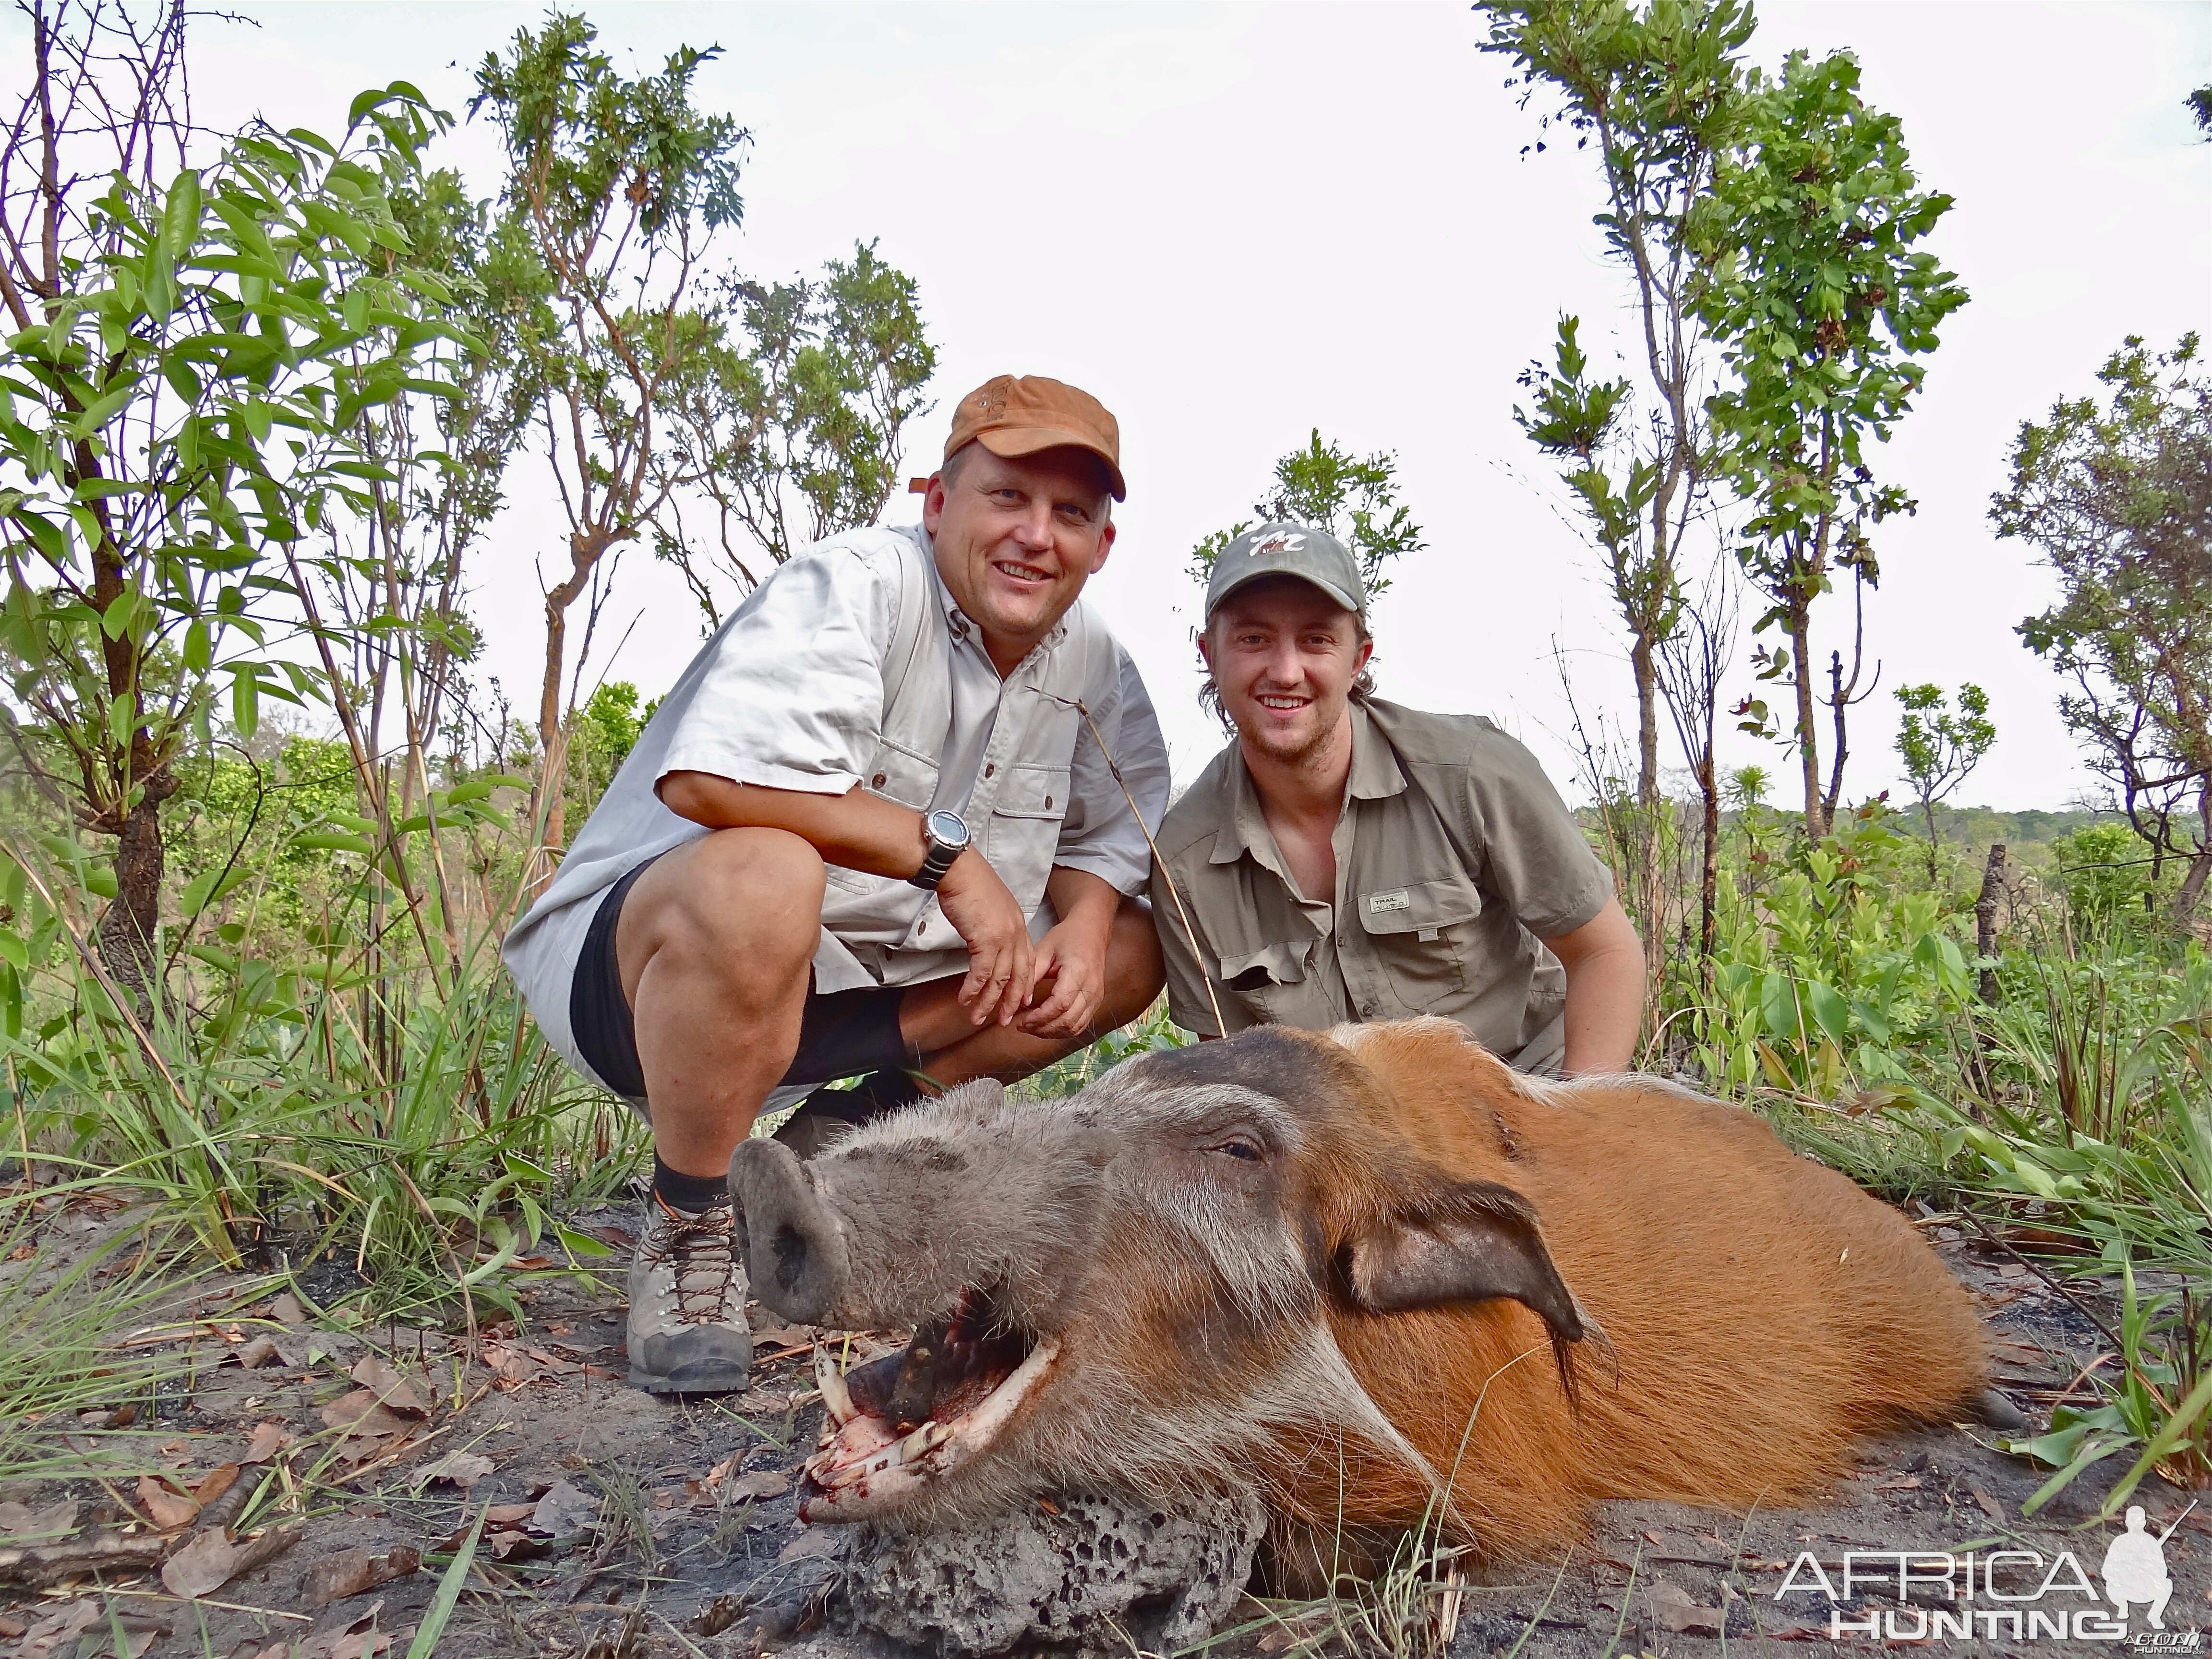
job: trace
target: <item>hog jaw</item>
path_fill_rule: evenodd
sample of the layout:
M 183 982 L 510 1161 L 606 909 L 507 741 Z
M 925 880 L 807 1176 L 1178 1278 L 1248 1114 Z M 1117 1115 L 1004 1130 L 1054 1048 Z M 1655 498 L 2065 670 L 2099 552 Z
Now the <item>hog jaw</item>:
M 1085 1273 L 1111 1142 L 1076 1115 L 1008 1100 L 997 1084 L 979 1082 L 873 1126 L 804 1164 L 777 1141 L 751 1138 L 732 1157 L 730 1185 L 744 1223 L 747 1271 L 754 1292 L 785 1318 L 848 1328 L 915 1325 L 915 1339 L 904 1352 L 843 1375 L 824 1354 L 817 1365 L 829 1421 L 801 1491 L 801 1514 L 810 1521 L 876 1519 L 936 1500 L 941 1478 L 999 1446 L 1031 1394 L 1056 1370 L 1071 1279 Z

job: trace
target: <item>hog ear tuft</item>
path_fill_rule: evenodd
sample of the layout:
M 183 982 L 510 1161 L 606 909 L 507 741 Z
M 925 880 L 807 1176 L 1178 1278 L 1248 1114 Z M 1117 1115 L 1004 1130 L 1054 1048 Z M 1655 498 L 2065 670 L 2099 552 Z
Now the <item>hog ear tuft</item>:
M 741 1142 L 732 1159 L 728 1182 L 744 1226 L 745 1267 L 750 1291 L 781 1316 L 801 1323 L 820 1322 L 849 1284 L 849 1257 L 842 1229 L 816 1188 L 811 1174 L 789 1147 L 770 1138 L 751 1137 Z
M 1374 1313 L 1401 1312 L 1503 1298 L 1518 1301 L 1544 1318 L 1555 1341 L 1580 1341 L 1596 1328 L 1582 1310 L 1553 1263 L 1534 1209 L 1520 1194 L 1495 1182 L 1459 1183 L 1424 1202 L 1393 1213 L 1346 1245 L 1346 1279 L 1356 1302 Z

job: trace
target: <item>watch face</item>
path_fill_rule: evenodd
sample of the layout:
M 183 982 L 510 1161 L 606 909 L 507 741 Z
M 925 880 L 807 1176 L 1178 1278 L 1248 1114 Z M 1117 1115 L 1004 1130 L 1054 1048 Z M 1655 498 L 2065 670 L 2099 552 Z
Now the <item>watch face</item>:
M 949 811 L 939 810 L 930 812 L 926 821 L 927 830 L 932 838 L 941 843 L 963 848 L 969 844 L 970 835 L 968 826 L 958 815 Z

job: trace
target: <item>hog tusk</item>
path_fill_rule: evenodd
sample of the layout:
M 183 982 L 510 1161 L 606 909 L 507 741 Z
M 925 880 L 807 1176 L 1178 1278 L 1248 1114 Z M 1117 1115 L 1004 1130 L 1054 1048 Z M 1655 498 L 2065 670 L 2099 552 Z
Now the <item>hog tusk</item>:
M 915 1462 L 951 1438 L 952 1431 L 947 1425 L 932 1419 L 915 1430 L 899 1444 L 896 1462 L 902 1463 Z
M 843 1377 L 834 1358 L 822 1347 L 817 1347 L 813 1363 L 814 1377 L 830 1419 L 840 1427 L 851 1421 L 858 1414 Z

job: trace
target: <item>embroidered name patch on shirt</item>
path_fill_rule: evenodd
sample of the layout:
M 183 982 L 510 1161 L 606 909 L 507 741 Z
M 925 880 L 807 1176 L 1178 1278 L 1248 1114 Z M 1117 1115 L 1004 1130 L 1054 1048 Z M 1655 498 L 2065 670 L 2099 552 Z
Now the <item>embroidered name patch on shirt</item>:
M 1367 898 L 1367 906 L 1371 915 L 1410 908 L 1410 896 L 1407 890 L 1401 889 L 1370 895 Z

